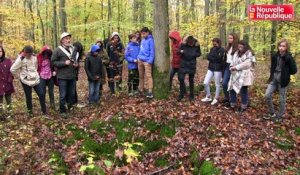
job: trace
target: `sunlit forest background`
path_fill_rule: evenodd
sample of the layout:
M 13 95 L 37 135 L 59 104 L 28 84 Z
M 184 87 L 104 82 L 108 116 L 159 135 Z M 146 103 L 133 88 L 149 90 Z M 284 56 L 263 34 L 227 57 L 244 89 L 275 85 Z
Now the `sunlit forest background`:
M 0 5 L 0 41 L 5 47 L 9 55 L 13 57 L 18 53 L 25 44 L 31 44 L 38 50 L 42 45 L 47 44 L 53 47 L 57 46 L 60 34 L 64 31 L 72 33 L 74 41 L 79 41 L 83 43 L 86 49 L 98 38 L 105 39 L 114 31 L 119 32 L 124 44 L 128 42 L 127 35 L 139 29 L 145 25 L 153 29 L 153 4 L 152 0 L 1 0 Z M 169 25 L 170 30 L 176 30 L 180 31 L 181 35 L 191 34 L 196 35 L 199 39 L 204 53 L 207 53 L 211 43 L 211 39 L 215 37 L 219 37 L 223 40 L 223 45 L 226 44 L 226 36 L 231 32 L 235 32 L 239 34 L 241 38 L 248 40 L 258 56 L 262 58 L 270 53 L 272 45 L 282 38 L 287 38 L 291 43 L 291 51 L 295 54 L 299 54 L 300 50 L 300 19 L 299 21 L 300 8 L 299 1 L 295 0 L 230 0 L 169 0 Z M 280 3 L 293 4 L 296 16 L 294 21 L 249 21 L 247 15 L 247 6 L 251 4 L 275 4 L 282 4 Z

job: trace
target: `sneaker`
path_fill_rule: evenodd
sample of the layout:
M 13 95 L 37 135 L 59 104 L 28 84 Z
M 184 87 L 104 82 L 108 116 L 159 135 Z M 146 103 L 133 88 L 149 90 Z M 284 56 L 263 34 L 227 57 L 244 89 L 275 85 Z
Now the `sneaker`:
M 211 102 L 213 100 L 210 98 L 206 97 L 200 100 L 203 102 Z
M 67 113 L 61 113 L 61 116 L 63 119 L 67 119 L 68 117 Z
M 223 103 L 228 103 L 229 101 L 229 100 L 225 98 L 220 102 Z
M 272 121 L 275 123 L 281 123 L 283 119 L 283 116 L 276 115 L 276 116 L 272 118 Z
M 7 119 L 3 116 L 0 116 L 0 121 L 5 121 Z
M 272 119 L 276 117 L 276 116 L 275 112 L 274 114 L 268 113 L 269 114 L 263 115 L 263 119 L 268 120 Z
M 154 98 L 153 93 L 152 92 L 148 92 L 146 96 L 146 97 L 150 99 Z
M 185 96 L 179 95 L 177 99 L 178 102 L 180 102 L 184 97 Z
M 192 103 L 194 100 L 194 96 L 190 96 L 189 99 Z
M 231 107 L 230 103 L 228 102 L 227 101 L 224 105 L 225 109 L 230 109 Z
M 237 113 L 242 113 L 246 111 L 246 108 L 239 107 L 237 111 Z
M 216 105 L 214 104 L 218 103 L 218 101 L 219 100 L 215 99 L 211 102 L 211 105 Z
M 142 91 L 138 90 L 138 95 L 143 96 L 144 95 L 144 91 Z
M 127 95 L 130 96 L 134 96 L 134 94 L 135 93 L 131 92 Z
M 140 93 L 136 90 L 134 91 L 133 92 L 134 97 L 135 96 L 139 94 Z

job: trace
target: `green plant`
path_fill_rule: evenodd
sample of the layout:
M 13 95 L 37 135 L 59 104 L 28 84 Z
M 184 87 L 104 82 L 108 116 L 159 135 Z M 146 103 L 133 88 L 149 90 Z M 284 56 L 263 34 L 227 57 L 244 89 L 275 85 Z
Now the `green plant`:
M 96 166 L 94 161 L 94 157 L 93 155 L 89 155 L 91 156 L 87 158 L 88 162 L 88 164 L 86 165 L 82 165 L 79 170 L 82 174 L 83 173 L 90 175 L 105 175 L 105 173 L 100 167 Z
M 110 157 L 114 155 L 114 152 L 116 147 L 116 143 L 113 141 L 111 141 L 107 143 L 102 143 L 100 144 L 98 143 L 94 140 L 90 139 L 86 139 L 82 144 L 82 150 L 89 153 L 93 153 L 95 156 L 95 158 L 100 158 L 101 154 L 103 156 Z
M 284 150 L 289 150 L 294 148 L 294 142 L 290 140 L 286 139 L 282 140 L 275 140 L 274 142 L 277 147 L 278 148 Z
M 169 159 L 169 155 L 166 155 L 158 157 L 155 161 L 155 165 L 158 167 L 165 167 L 169 164 L 168 157 Z
M 170 121 L 166 124 L 162 125 L 160 129 L 160 136 L 165 137 L 171 138 L 172 137 L 176 134 L 176 128 L 178 124 L 179 123 L 175 120 L 172 120 Z
M 204 161 L 201 165 L 199 171 L 201 175 L 217 175 L 221 173 L 221 170 L 219 168 L 215 167 L 215 165 L 210 161 Z
M 0 173 L 4 173 L 5 167 L 6 167 L 5 164 L 5 160 L 8 158 L 9 154 L 5 149 L 0 148 Z
M 53 151 L 51 154 L 49 161 L 48 159 L 48 164 L 50 164 L 51 168 L 55 170 L 55 174 L 68 174 L 68 167 L 63 158 L 60 152 L 56 151 Z
M 295 132 L 299 137 L 300 133 L 300 127 L 296 127 L 295 130 Z
M 159 129 L 160 127 L 160 125 L 156 122 L 152 120 L 148 121 L 146 121 L 145 124 L 145 128 L 151 132 L 153 133 Z
M 141 156 L 140 153 L 140 151 L 133 149 L 134 144 L 136 146 L 141 146 L 142 148 L 143 144 L 139 142 L 134 143 L 130 143 L 126 142 L 122 145 L 125 147 L 124 152 L 125 157 L 126 155 L 126 159 L 127 163 L 131 163 L 133 160 L 137 160 L 137 158 Z
M 148 153 L 160 150 L 162 147 L 167 146 L 167 142 L 163 139 L 159 139 L 157 140 L 149 141 L 145 141 L 144 144 L 145 148 L 144 148 L 143 152 Z
M 68 130 L 72 131 L 73 135 L 72 137 L 65 138 L 63 141 L 64 144 L 69 146 L 75 143 L 76 140 L 82 140 L 90 138 L 90 134 L 83 129 L 78 128 L 75 126 L 70 126 L 69 125 Z
M 91 129 L 96 130 L 99 135 L 101 136 L 105 134 L 109 129 L 106 123 L 103 122 L 99 120 L 95 120 L 91 122 L 90 127 Z
M 293 149 L 294 147 L 294 141 L 293 139 L 286 130 L 282 129 L 278 129 L 276 132 L 276 135 L 280 138 L 275 139 L 273 142 L 275 143 L 276 147 L 280 149 L 285 150 Z

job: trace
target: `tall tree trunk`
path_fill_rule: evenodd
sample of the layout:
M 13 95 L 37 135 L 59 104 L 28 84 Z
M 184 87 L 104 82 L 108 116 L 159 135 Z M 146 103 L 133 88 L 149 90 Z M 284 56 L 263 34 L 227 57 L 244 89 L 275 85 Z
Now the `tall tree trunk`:
M 84 47 L 87 43 L 87 35 L 88 37 L 87 31 L 88 33 L 87 25 L 90 14 L 91 13 L 87 10 L 91 8 L 92 4 L 91 2 L 88 8 L 87 5 L 87 0 L 84 0 L 84 22 L 83 20 L 84 24 Z
M 57 47 L 58 43 L 58 39 L 57 34 L 58 30 L 57 29 L 57 13 L 56 0 L 52 0 L 53 4 L 53 17 L 52 21 L 53 25 L 53 48 Z
M 67 32 L 67 15 L 65 9 L 65 0 L 60 0 L 59 3 L 59 7 L 60 23 L 60 27 L 61 33 L 63 32 Z
M 140 23 L 145 23 L 146 19 L 146 9 L 145 11 L 146 6 L 145 1 L 141 0 L 143 1 L 139 1 L 139 16 L 140 14 L 139 19 Z
M 247 24 L 244 28 L 243 40 L 247 42 L 249 42 L 250 28 L 250 24 Z M 243 17 L 245 18 L 247 15 L 247 9 L 250 4 L 250 0 L 246 0 L 245 3 L 245 7 L 244 11 L 245 9 Z
M 135 25 L 133 26 L 138 27 L 137 22 L 138 16 L 139 4 L 138 0 L 133 0 L 133 6 L 132 10 L 133 16 L 132 20 Z
M 191 2 L 190 11 L 192 20 L 195 21 L 196 17 L 196 11 L 195 4 L 195 0 L 191 0 Z
M 101 18 L 102 23 L 104 20 L 104 4 L 103 0 L 101 0 L 101 17 L 100 15 Z M 103 38 L 107 37 L 105 35 L 105 27 L 102 27 Z
M 38 8 L 39 6 L 39 0 L 36 0 L 37 9 L 36 7 L 37 10 L 37 14 L 40 20 L 40 22 L 42 33 L 42 42 L 44 46 L 46 42 L 45 39 L 46 41 L 45 33 L 45 29 L 43 20 L 40 12 L 40 8 Z
M 46 16 L 45 21 L 48 22 L 49 21 L 48 6 L 48 0 L 45 0 L 45 14 Z M 46 26 L 45 32 L 46 40 L 45 38 L 47 44 L 49 39 L 47 39 L 52 37 L 50 36 L 49 38 L 49 32 L 50 34 L 49 29 L 50 31 L 49 26 L 47 23 Z
M 117 30 L 120 34 L 120 25 L 121 15 L 120 4 L 120 0 L 117 0 L 117 8 L 118 12 L 117 21 Z
M 33 9 L 33 4 L 32 0 L 29 0 L 28 3 L 28 8 L 30 12 L 31 20 L 31 24 L 30 39 L 33 41 L 34 45 L 35 48 L 35 21 Z
M 206 43 L 204 47 L 203 48 L 204 53 L 207 53 L 208 51 L 208 47 L 209 43 L 208 40 L 209 36 L 208 36 L 209 34 L 208 29 L 209 31 L 209 27 L 207 26 L 205 26 L 204 31 L 204 41 L 206 41 Z M 204 13 L 205 17 L 209 16 L 210 12 L 209 14 L 210 10 L 210 0 L 205 0 L 205 8 Z
M 182 6 L 183 10 L 182 21 L 185 23 L 189 22 L 187 21 L 188 19 L 188 13 L 187 4 L 188 4 L 187 0 L 182 0 L 182 2 L 183 8 Z
M 2 14 L 0 14 L 0 37 L 4 36 L 3 35 L 3 27 L 4 15 Z
M 224 1 L 222 0 L 216 0 L 216 12 L 218 13 L 219 19 L 219 34 L 222 44 L 225 45 L 226 43 L 226 10 L 225 8 L 221 9 L 219 8 L 224 6 Z
M 209 16 L 210 2 L 210 0 L 205 0 L 205 7 L 204 14 L 205 16 Z
M 87 27 L 88 15 L 86 14 L 87 12 L 87 0 L 84 0 L 84 46 L 86 44 L 87 36 Z
M 177 29 L 179 32 L 180 28 L 180 0 L 176 0 L 176 19 Z
M 277 35 L 278 25 L 278 21 L 272 21 L 271 34 L 271 55 L 274 51 L 275 53 L 276 45 Z M 282 0 L 273 0 L 273 4 L 277 4 L 282 3 Z
M 263 38 L 263 44 L 265 44 L 267 42 L 266 39 L 266 34 L 265 27 L 262 28 Z M 267 54 L 265 46 L 264 46 L 263 51 L 263 55 L 266 56 Z
M 169 81 L 168 74 L 170 65 L 170 61 L 169 40 L 168 36 L 169 32 L 169 23 L 168 4 L 168 0 L 154 0 L 154 11 L 153 15 L 154 27 L 154 34 L 156 54 L 155 62 L 154 75 L 154 85 L 155 83 L 154 90 L 155 96 L 158 98 L 165 98 L 167 97 L 169 93 L 168 88 L 168 79 Z
M 109 24 L 108 25 L 108 31 L 107 29 L 108 33 L 108 38 L 111 33 L 111 26 L 112 12 L 112 6 L 111 2 L 112 4 L 111 0 L 108 0 L 108 10 L 107 14 L 108 12 L 107 16 L 107 20 Z

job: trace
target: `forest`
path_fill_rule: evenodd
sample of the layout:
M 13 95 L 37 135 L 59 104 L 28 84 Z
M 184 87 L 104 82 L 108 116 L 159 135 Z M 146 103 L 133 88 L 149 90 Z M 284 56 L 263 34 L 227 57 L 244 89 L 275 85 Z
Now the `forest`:
M 5 49 L 6 56 L 14 62 L 25 45 L 32 45 L 35 54 L 39 53 L 44 44 L 55 50 L 60 44 L 62 32 L 69 32 L 72 36 L 72 42 L 80 41 L 84 49 L 84 60 L 97 40 L 110 38 L 113 32 L 118 32 L 125 48 L 129 42 L 128 35 L 147 27 L 152 31 L 155 43 L 156 56 L 153 70 L 154 98 L 150 100 L 139 96 L 128 96 L 126 82 L 129 78 L 126 62 L 123 66 L 123 89 L 111 96 L 107 81 L 103 86 L 103 90 L 99 105 L 89 105 L 87 100 L 89 95 L 88 78 L 84 69 L 84 61 L 80 63 L 77 85 L 78 103 L 64 119 L 57 108 L 51 109 L 46 93 L 47 118 L 39 113 L 39 97 L 33 92 L 33 116 L 28 116 L 26 112 L 26 103 L 21 81 L 16 76 L 13 81 L 16 92 L 12 94 L 12 105 L 4 108 L 12 108 L 5 115 L 6 119 L 0 122 L 0 174 L 42 174 L 121 175 L 129 174 L 134 175 L 145 174 L 149 175 L 172 174 L 177 175 L 256 174 L 289 175 L 300 174 L 300 76 L 299 72 L 300 58 L 300 2 L 296 0 L 0 0 L 0 46 Z M 225 108 L 220 102 L 213 106 L 200 100 L 205 96 L 205 86 L 203 82 L 207 73 L 209 51 L 213 47 L 212 38 L 219 38 L 224 48 L 228 43 L 229 33 L 236 33 L 240 38 L 250 44 L 257 60 L 253 85 L 249 89 L 249 106 L 245 112 L 239 113 Z M 265 98 L 271 63 L 271 54 L 277 52 L 277 42 L 284 38 L 289 41 L 290 51 L 298 66 L 298 73 L 291 76 L 291 81 L 287 91 L 286 111 L 282 122 L 278 123 L 268 120 L 264 120 L 262 116 L 268 111 Z M 170 65 L 172 57 L 171 43 L 169 37 L 169 31 L 178 31 L 182 37 L 192 35 L 199 40 L 202 55 L 197 60 L 197 70 L 195 74 L 195 97 L 193 101 L 185 99 L 181 101 L 177 100 L 180 90 L 180 80 L 174 77 L 172 90 L 168 89 Z M 295 15 L 293 20 L 286 21 L 266 20 L 250 20 L 247 9 L 249 5 L 263 5 L 261 4 L 277 5 L 286 4 L 293 5 Z M 59 87 L 54 85 L 55 105 L 59 107 Z M 275 94 L 273 98 L 276 109 L 280 106 L 280 95 Z M 216 91 L 215 83 L 211 83 L 211 91 Z M 220 97 L 224 96 L 222 91 Z
M 82 42 L 87 50 L 95 41 L 98 38 L 104 39 L 111 35 L 113 31 L 119 32 L 124 43 L 128 41 L 127 36 L 134 31 L 139 30 L 144 26 L 148 26 L 153 29 L 153 10 L 154 6 L 152 0 L 75 0 L 71 1 L 65 0 L 5 0 L 1 1 L 0 26 L 0 34 L 1 42 L 5 43 L 8 53 L 12 56 L 19 52 L 24 44 L 32 44 L 37 50 L 46 44 L 56 47 L 58 42 L 58 37 L 63 31 L 67 31 L 73 34 L 73 40 Z M 169 0 L 167 5 L 169 17 L 168 26 L 169 30 L 176 30 L 180 31 L 181 35 L 191 34 L 195 35 L 199 39 L 204 52 L 206 53 L 211 46 L 210 40 L 215 37 L 220 37 L 224 46 L 226 43 L 226 35 L 231 32 L 239 33 L 240 37 L 249 41 L 254 50 L 262 57 L 269 54 L 275 42 L 281 38 L 287 38 L 291 43 L 291 51 L 296 54 L 299 54 L 299 32 L 300 23 L 297 14 L 300 10 L 300 6 L 298 0 L 263 0 L 259 1 L 251 0 L 177 0 Z M 296 19 L 292 21 L 248 21 L 247 10 L 248 5 L 255 4 L 284 4 L 283 3 L 294 5 Z

